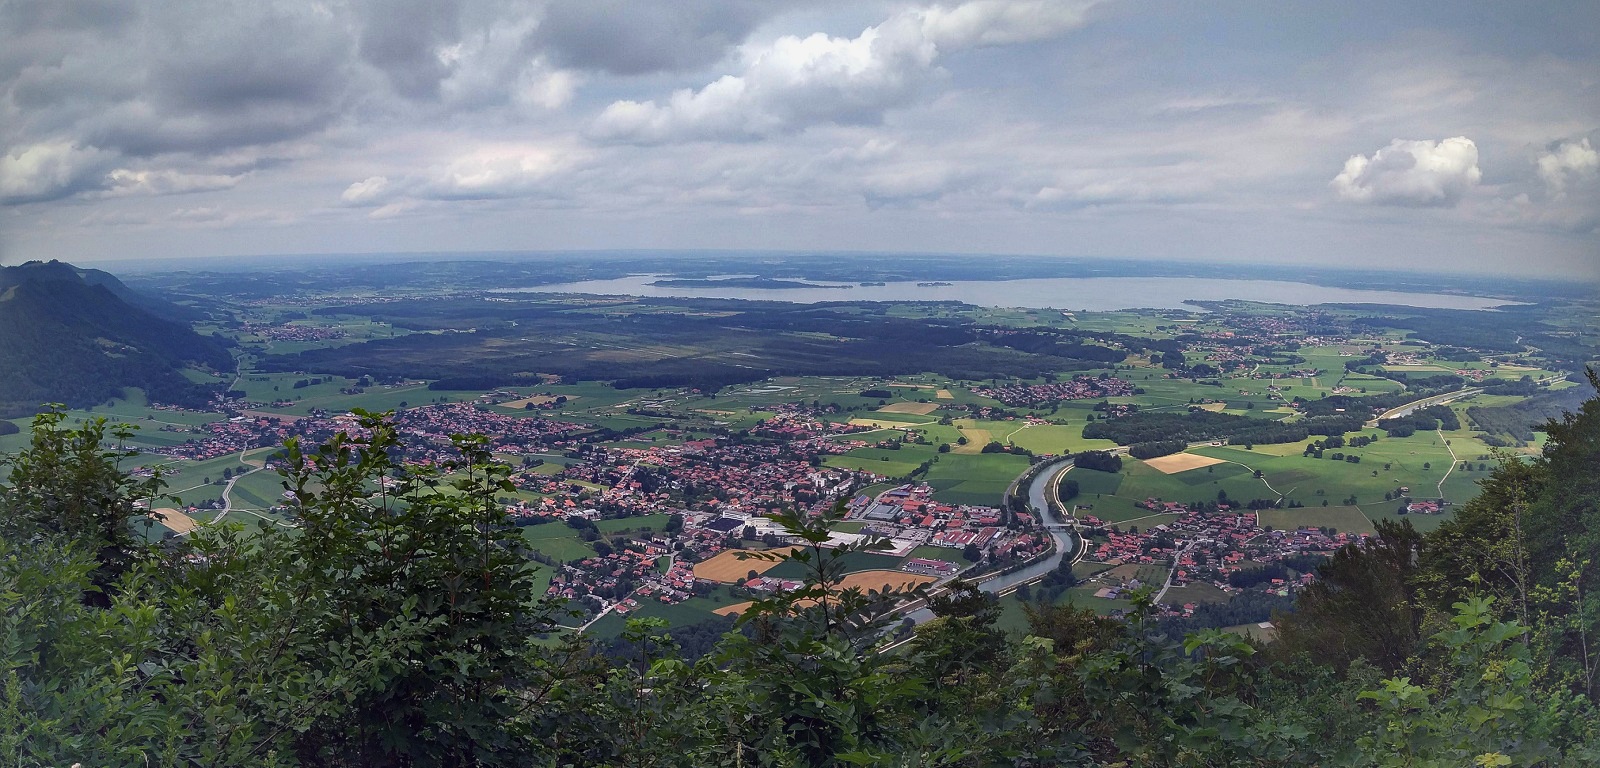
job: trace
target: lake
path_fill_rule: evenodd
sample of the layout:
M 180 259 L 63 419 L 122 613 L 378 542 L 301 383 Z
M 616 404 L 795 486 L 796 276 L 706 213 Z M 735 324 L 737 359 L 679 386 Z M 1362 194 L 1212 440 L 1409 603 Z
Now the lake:
M 910 281 L 871 286 L 817 283 L 815 288 L 763 288 L 708 286 L 656 286 L 649 283 L 670 277 L 661 275 L 636 275 L 622 278 L 555 284 L 499 291 L 690 298 L 718 298 L 811 303 L 835 301 L 957 301 L 983 307 L 1017 307 L 1066 310 L 1104 311 L 1135 308 L 1196 309 L 1183 301 L 1241 299 L 1296 305 L 1331 303 L 1391 304 L 1423 308 L 1458 309 L 1488 309 L 1516 302 L 1473 296 L 1351 289 L 1283 281 L 1159 277 L 1051 278 L 998 281 L 956 281 L 941 285 L 925 286 Z M 825 285 L 849 285 L 844 288 Z

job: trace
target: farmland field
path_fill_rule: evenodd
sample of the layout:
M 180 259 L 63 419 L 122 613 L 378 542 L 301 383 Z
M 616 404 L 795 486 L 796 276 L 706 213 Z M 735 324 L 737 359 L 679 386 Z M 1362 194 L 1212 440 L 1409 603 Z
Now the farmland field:
M 578 531 L 562 523 L 546 523 L 538 525 L 526 526 L 521 529 L 522 535 L 528 546 L 560 562 L 567 562 L 596 556 L 594 549 L 588 543 L 581 540 Z
M 1172 475 L 1224 462 L 1223 460 L 1191 453 L 1178 453 L 1165 456 L 1143 460 L 1147 465 L 1165 474 Z
M 696 577 L 725 583 L 735 583 L 744 581 L 749 572 L 753 571 L 759 574 L 763 574 L 779 565 L 782 561 L 752 557 L 740 558 L 740 554 L 747 554 L 740 550 L 725 550 L 704 561 L 695 564 L 693 569 Z M 768 551 L 774 555 L 781 555 L 793 550 L 793 548 L 783 548 Z
M 1359 507 L 1345 506 L 1309 506 L 1303 508 L 1262 510 L 1258 513 L 1260 525 L 1278 530 L 1292 530 L 1302 527 L 1316 528 L 1329 527 L 1341 532 L 1352 533 L 1376 533 L 1373 524 Z
M 878 413 L 890 413 L 924 415 L 930 414 L 940 406 L 936 403 L 897 402 L 878 408 Z

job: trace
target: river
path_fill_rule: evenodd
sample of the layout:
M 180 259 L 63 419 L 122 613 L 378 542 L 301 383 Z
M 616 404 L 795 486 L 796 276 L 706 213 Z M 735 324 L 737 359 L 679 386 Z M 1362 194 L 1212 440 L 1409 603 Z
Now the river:
M 933 286 L 908 281 L 869 286 L 813 282 L 819 287 L 773 288 L 653 285 L 662 275 L 637 275 L 621 278 L 555 284 L 495 291 L 502 293 L 522 292 L 689 298 L 722 298 L 809 303 L 837 301 L 957 301 L 983 307 L 1011 307 L 1087 311 L 1107 311 L 1132 308 L 1197 309 L 1183 303 L 1187 300 L 1207 301 L 1241 299 L 1296 305 L 1331 303 L 1369 303 L 1445 309 L 1488 309 L 1514 302 L 1474 296 L 1352 289 L 1283 281 L 1148 277 L 1048 278 L 995 281 L 956 281 Z
M 1020 583 L 1043 575 L 1055 569 L 1067 553 L 1075 549 L 1075 534 L 1066 531 L 1050 529 L 1050 533 L 1055 540 L 1055 549 L 1049 556 L 1040 561 L 1026 567 L 981 583 L 978 588 L 983 592 L 996 593 Z M 1051 480 L 1060 469 L 1072 463 L 1072 458 L 1058 459 L 1038 472 L 1030 483 L 1028 491 L 1029 503 L 1039 516 L 1041 522 L 1047 525 L 1053 525 L 1060 522 L 1053 514 L 1047 500 Z M 933 618 L 932 611 L 924 607 L 907 615 L 916 623 L 920 624 Z

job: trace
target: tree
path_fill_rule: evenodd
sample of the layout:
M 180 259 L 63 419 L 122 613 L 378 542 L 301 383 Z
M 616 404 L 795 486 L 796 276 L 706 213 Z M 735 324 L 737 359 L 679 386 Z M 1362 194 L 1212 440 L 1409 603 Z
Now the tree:
M 522 541 L 494 494 L 512 492 L 509 467 L 491 460 L 486 438 L 462 436 L 451 439 L 460 459 L 433 467 L 400 467 L 393 455 L 399 443 L 395 430 L 383 417 L 358 411 L 361 428 L 371 435 L 359 444 L 343 433 L 308 452 L 295 439 L 287 442 L 287 482 L 303 532 L 293 543 L 294 555 L 309 565 L 306 577 L 327 595 L 328 611 L 320 622 L 304 628 L 306 639 L 333 648 L 359 648 L 371 638 L 401 632 L 408 640 L 347 699 L 338 716 L 310 726 L 295 738 L 295 749 L 303 758 L 337 764 L 481 763 L 500 748 L 517 751 L 500 737 L 503 722 L 521 706 L 513 692 L 529 668 L 523 666 L 529 639 L 552 628 L 551 609 L 533 590 L 533 567 L 521 553 Z M 335 652 L 316 659 L 325 674 L 334 674 L 348 662 Z
M 1536 490 L 1529 502 L 1525 528 L 1529 561 L 1536 564 L 1535 578 L 1546 603 L 1562 673 L 1593 700 L 1600 701 L 1600 555 L 1600 479 L 1593 468 L 1600 465 L 1600 397 L 1590 397 L 1579 408 L 1543 425 L 1548 437 L 1542 457 L 1533 464 Z M 1600 378 L 1594 369 L 1587 370 L 1590 385 L 1600 394 Z
M 1337 551 L 1317 570 L 1317 579 L 1303 590 L 1293 613 L 1273 616 L 1280 633 L 1273 650 L 1289 657 L 1302 652 L 1342 670 L 1360 657 L 1391 674 L 1402 667 L 1418 644 L 1423 613 L 1417 604 L 1413 581 L 1418 555 L 1425 556 L 1425 543 L 1421 534 L 1408 522 L 1377 521 L 1377 535 L 1363 544 L 1349 543 Z
M 1073 479 L 1063 479 L 1058 486 L 1058 497 L 1063 502 L 1068 502 L 1076 498 L 1080 493 L 1080 486 L 1077 480 Z
M 132 436 L 133 428 L 124 424 L 110 425 L 104 417 L 88 418 L 75 428 L 66 426 L 64 406 L 56 405 L 34 418 L 29 446 L 0 464 L 0 469 L 9 469 L 9 486 L 0 490 L 0 536 L 25 540 L 34 530 L 59 535 L 72 546 L 93 554 L 97 565 L 88 578 L 95 588 L 83 598 L 104 607 L 117 582 L 148 550 L 134 537 L 134 520 L 144 520 L 139 506 L 150 508 L 165 484 L 159 472 L 141 480 L 120 469 L 120 461 L 139 452 L 106 446 L 109 437 L 120 444 Z

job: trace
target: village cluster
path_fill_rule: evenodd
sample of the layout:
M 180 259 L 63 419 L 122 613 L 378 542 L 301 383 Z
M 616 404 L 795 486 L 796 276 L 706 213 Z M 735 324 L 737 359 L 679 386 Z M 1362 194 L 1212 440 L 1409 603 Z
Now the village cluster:
M 975 393 L 994 399 L 1008 406 L 1017 407 L 1030 407 L 1062 401 L 1129 396 L 1134 394 L 1134 384 L 1124 379 L 1107 376 L 1085 376 L 1079 375 L 1068 381 L 1030 385 L 1018 384 L 973 389 Z
M 1266 565 L 1308 555 L 1325 556 L 1352 542 L 1364 541 L 1367 535 L 1305 527 L 1292 530 L 1269 530 L 1261 526 L 1256 512 L 1222 503 L 1195 510 L 1184 504 L 1148 499 L 1145 506 L 1158 513 L 1179 515 L 1175 520 L 1148 527 L 1111 525 L 1091 514 L 1080 514 L 1074 521 L 1089 539 L 1084 559 L 1111 566 L 1130 564 L 1170 566 L 1170 583 L 1174 588 L 1204 583 L 1231 595 L 1252 589 L 1288 597 L 1313 579 L 1311 573 L 1303 573 L 1296 579 L 1270 577 L 1257 583 L 1253 579 L 1239 578 Z M 1134 585 L 1124 583 L 1102 587 L 1095 596 L 1114 599 Z M 1167 609 L 1177 613 L 1193 613 L 1194 603 Z

